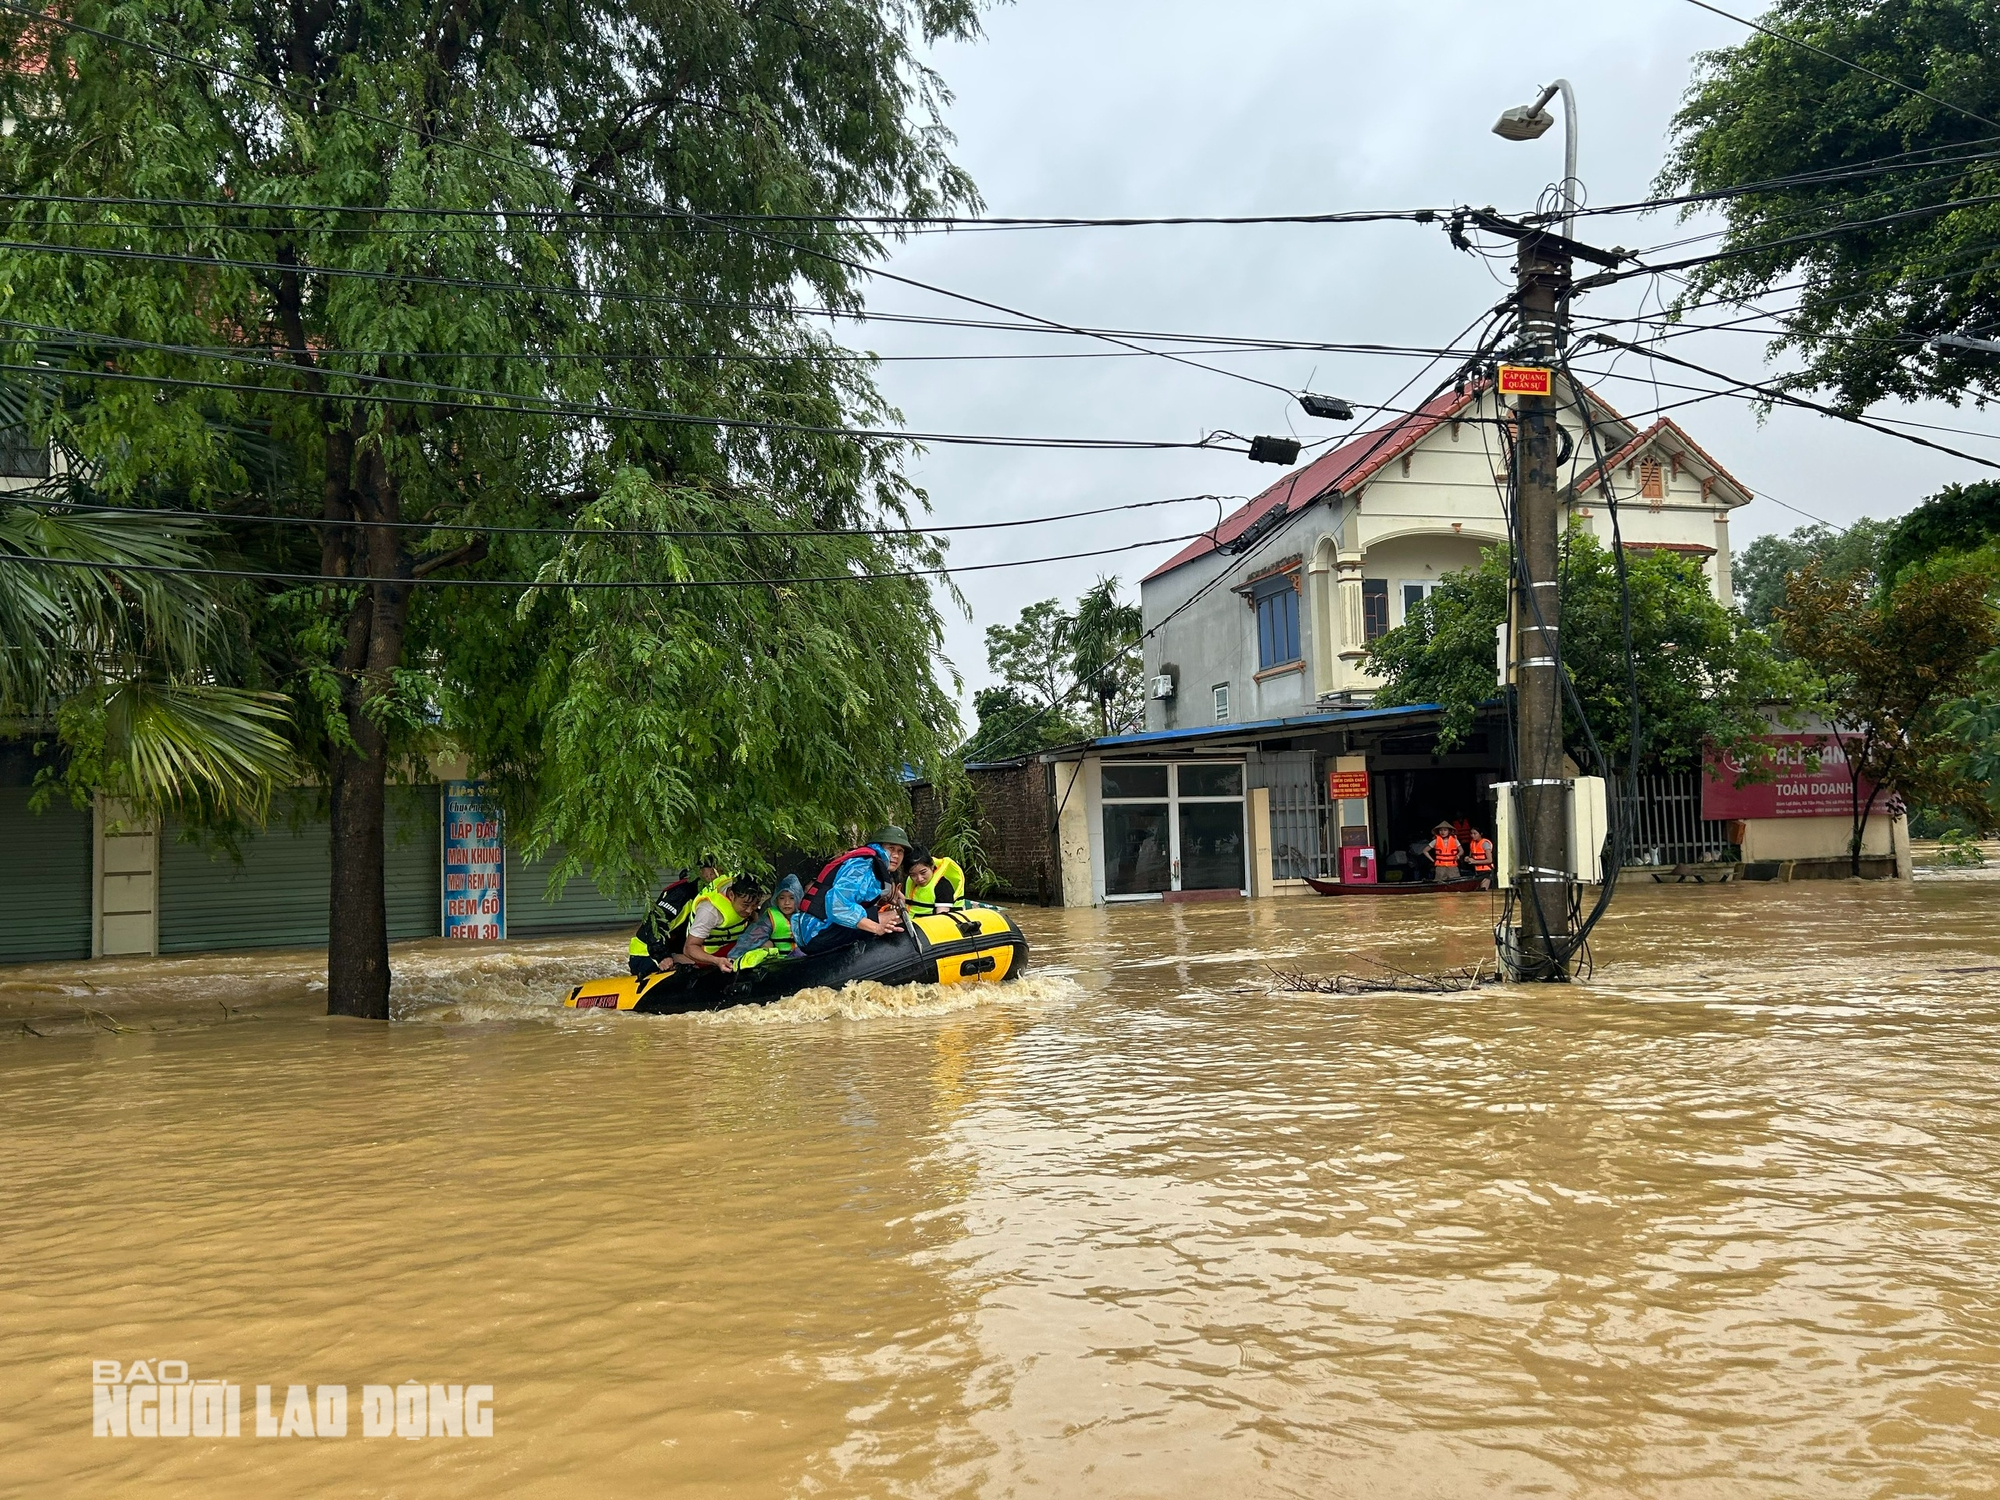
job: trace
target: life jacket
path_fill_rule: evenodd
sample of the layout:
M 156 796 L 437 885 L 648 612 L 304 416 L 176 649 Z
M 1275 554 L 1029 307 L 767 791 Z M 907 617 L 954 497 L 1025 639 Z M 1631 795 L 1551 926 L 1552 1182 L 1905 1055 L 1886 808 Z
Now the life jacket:
M 683 907 L 668 929 L 672 950 L 677 952 L 684 947 L 692 919 L 699 904 L 706 899 L 719 914 L 722 919 L 703 942 L 705 952 L 722 953 L 749 925 L 749 915 L 739 913 L 726 894 L 735 877 L 724 873 L 702 888 L 697 896 Z
M 786 956 L 795 951 L 796 941 L 789 918 L 774 906 L 766 912 L 772 928 L 767 940 L 755 948 L 733 958 L 737 970 L 753 968 L 772 958 Z
M 1475 833 L 1470 840 L 1470 857 L 1476 871 L 1483 873 L 1492 873 L 1495 856 L 1493 842 L 1482 835 Z
M 936 856 L 931 880 L 922 886 L 913 884 L 906 885 L 906 900 L 911 911 L 920 914 L 932 914 L 940 909 L 936 888 L 940 883 L 949 882 L 954 892 L 951 902 L 945 902 L 942 908 L 948 910 L 952 902 L 962 901 L 966 894 L 964 872 L 956 861 L 944 856 Z
M 827 892 L 841 868 L 852 859 L 867 859 L 879 884 L 885 892 L 891 888 L 893 877 L 885 857 L 872 846 L 863 846 L 842 854 L 829 861 L 807 887 L 806 896 L 798 909 L 822 922 L 830 921 L 826 905 Z M 867 909 L 873 916 L 875 908 L 872 903 Z
M 666 885 L 651 909 L 643 919 L 628 946 L 629 955 L 643 957 L 656 957 L 673 947 L 671 932 L 677 920 L 699 894 L 701 889 L 696 879 L 684 876 Z
M 1437 867 L 1454 866 L 1459 862 L 1460 850 L 1457 839 L 1451 833 L 1435 836 L 1428 847 Z

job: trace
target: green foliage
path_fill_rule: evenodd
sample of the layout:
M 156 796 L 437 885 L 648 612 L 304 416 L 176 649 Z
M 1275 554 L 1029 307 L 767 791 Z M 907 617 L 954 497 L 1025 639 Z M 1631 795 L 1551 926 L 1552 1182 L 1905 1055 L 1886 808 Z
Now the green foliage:
M 1974 552 L 2000 535 L 2000 482 L 1989 481 L 1965 485 L 1951 485 L 1926 500 L 1891 525 L 1882 547 L 1881 568 L 1884 577 L 1894 578 L 1906 568 L 1947 551 Z
M 1069 712 L 1036 705 L 1020 687 L 1008 685 L 979 689 L 973 696 L 979 724 L 971 740 L 963 748 L 958 758 L 968 763 L 1026 755 L 1088 739 L 1089 731 Z
M 1989 0 L 1777 0 L 1761 23 L 1812 46 L 1757 34 L 1698 59 L 1696 77 L 1672 126 L 1672 145 L 1656 186 L 1665 193 L 1698 192 L 1849 168 L 1876 158 L 1908 153 L 1891 172 L 1770 188 L 1699 206 L 1725 216 L 1724 257 L 1693 271 L 1686 301 L 1719 294 L 1752 297 L 1780 288 L 1797 307 L 1777 345 L 1803 356 L 1793 387 L 1824 389 L 1855 411 L 1885 397 L 1984 401 L 2000 391 L 2000 364 L 1989 353 L 1931 347 L 1939 335 L 2000 324 L 2000 283 L 1991 274 L 2000 228 L 2000 175 L 1982 122 L 1895 86 L 1898 79 L 1985 118 L 2000 116 L 2000 6 Z
M 28 733 L 53 728 L 64 753 L 61 770 L 42 785 L 43 801 L 59 786 L 81 807 L 100 788 L 119 798 L 134 815 L 153 818 L 170 811 L 221 824 L 262 817 L 275 788 L 295 767 L 285 735 L 286 701 L 280 696 L 227 684 L 243 668 L 234 612 L 209 580 L 194 575 L 150 570 L 201 566 L 209 560 L 195 541 L 203 533 L 184 518 L 86 514 L 42 503 L 0 505 L 0 558 L 6 559 L 5 587 L 0 587 L 0 723 Z
M 1966 695 L 1980 688 L 1981 667 L 2000 641 L 2000 621 L 1992 599 L 2000 576 L 1990 556 L 1946 554 L 1905 571 L 1889 586 L 1872 594 L 1858 579 L 1829 577 L 1814 566 L 1792 576 L 1779 622 L 1787 647 L 1816 673 L 1818 704 L 1840 739 L 1855 792 L 1850 848 L 1858 874 L 1859 851 L 1874 797 L 1888 795 L 1921 807 L 1957 809 L 1977 818 L 1988 813 L 1991 786 L 1971 766 L 1962 714 Z M 1858 789 L 1866 781 L 1878 789 L 1865 799 Z
M 1957 827 L 1947 829 L 1939 836 L 1939 846 L 1930 863 L 1938 867 L 1953 868 L 1982 868 L 1986 861 L 1975 836 Z
M 1784 601 L 1787 578 L 1812 563 L 1832 577 L 1860 577 L 1872 584 L 1882 569 L 1882 548 L 1893 527 L 1864 517 L 1843 531 L 1818 523 L 1798 528 L 1786 536 L 1771 534 L 1754 538 L 1732 562 L 1732 583 L 1736 597 L 1749 623 L 1761 628 L 1769 627 Z
M 1072 665 L 1075 648 L 1075 619 L 1053 597 L 1024 607 L 1014 625 L 989 625 L 985 632 L 989 670 L 1015 689 L 1035 708 L 1046 708 L 1062 703 L 1073 694 Z
M 1104 576 L 1080 598 L 1073 620 L 1071 667 L 1077 688 L 1095 704 L 1098 735 L 1126 732 L 1141 720 L 1143 713 L 1142 679 L 1143 663 L 1138 648 L 1143 621 L 1140 604 L 1120 600 L 1118 579 Z
M 936 544 L 901 527 L 923 498 L 901 474 L 905 445 L 846 432 L 894 422 L 868 372 L 796 310 L 809 304 L 853 308 L 879 240 L 851 215 L 942 211 L 977 202 L 938 117 L 945 91 L 920 49 L 977 33 L 975 0 L 793 0 L 779 7 L 648 0 L 541 7 L 481 2 L 443 9 L 354 0 L 303 7 L 211 0 L 77 0 L 63 15 L 262 79 L 236 82 L 166 56 L 18 15 L 0 23 L 0 184 L 10 192 L 0 253 L 0 318 L 63 335 L 8 334 L 0 362 L 46 368 L 21 419 L 56 442 L 101 495 L 123 501 L 371 526 L 230 526 L 213 547 L 221 565 L 325 578 L 242 590 L 243 687 L 290 694 L 295 752 L 322 777 L 381 777 L 450 739 L 494 782 L 532 847 L 564 843 L 562 867 L 626 892 L 711 847 L 741 858 L 781 841 L 816 842 L 894 807 L 900 766 L 931 764 L 957 732 L 949 699 L 931 675 L 940 622 L 919 582 L 785 582 L 936 566 Z M 650 585 L 635 589 L 414 588 L 344 580 L 425 576 Z M 487 536 L 493 526 L 718 530 L 716 537 Z M 724 226 L 704 214 L 825 215 L 771 227 Z M 395 215 L 394 207 L 463 210 L 452 220 Z
M 1800 676 L 1775 657 L 1765 636 L 1715 600 L 1697 562 L 1671 552 L 1628 553 L 1627 566 L 1633 601 L 1633 640 L 1643 741 L 1636 751 L 1641 766 L 1674 771 L 1699 766 L 1706 741 L 1735 746 L 1768 728 L 1758 705 L 1791 695 Z M 1480 706 L 1497 698 L 1496 629 L 1506 617 L 1510 567 L 1505 550 L 1487 549 L 1478 568 L 1446 575 L 1428 598 L 1370 648 L 1369 668 L 1385 681 L 1373 700 L 1382 706 L 1436 701 L 1444 707 L 1441 750 L 1467 735 Z M 1572 530 L 1563 542 L 1562 635 L 1565 663 L 1601 748 L 1616 763 L 1630 757 L 1630 698 L 1622 643 L 1619 587 L 1614 557 L 1589 534 Z M 1565 706 L 1565 742 L 1578 763 L 1587 763 L 1586 741 L 1573 711 Z
M 967 895 L 982 895 L 995 891 L 1000 883 L 992 867 L 986 841 L 991 830 L 984 817 L 972 784 L 961 763 L 949 761 L 935 786 L 941 801 L 940 819 L 932 844 L 933 852 L 954 858 L 966 874 Z

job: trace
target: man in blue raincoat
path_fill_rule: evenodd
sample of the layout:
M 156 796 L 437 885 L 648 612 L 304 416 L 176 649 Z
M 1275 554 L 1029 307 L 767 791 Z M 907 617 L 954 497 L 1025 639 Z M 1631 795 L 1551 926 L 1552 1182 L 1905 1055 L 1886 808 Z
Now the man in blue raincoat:
M 874 833 L 868 845 L 847 852 L 827 864 L 808 888 L 806 900 L 791 922 L 801 953 L 810 955 L 834 951 L 867 937 L 887 936 L 901 930 L 901 914 L 892 903 L 885 908 L 883 899 L 895 891 L 910 842 L 909 835 L 898 826 L 888 825 Z

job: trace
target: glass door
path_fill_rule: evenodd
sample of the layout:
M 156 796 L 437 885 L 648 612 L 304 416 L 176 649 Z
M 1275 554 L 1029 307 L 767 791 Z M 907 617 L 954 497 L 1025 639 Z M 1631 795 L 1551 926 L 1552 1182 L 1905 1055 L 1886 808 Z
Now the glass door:
M 1100 772 L 1106 900 L 1155 899 L 1169 891 L 1245 889 L 1246 881 L 1243 769 L 1241 762 L 1185 764 L 1106 762 Z

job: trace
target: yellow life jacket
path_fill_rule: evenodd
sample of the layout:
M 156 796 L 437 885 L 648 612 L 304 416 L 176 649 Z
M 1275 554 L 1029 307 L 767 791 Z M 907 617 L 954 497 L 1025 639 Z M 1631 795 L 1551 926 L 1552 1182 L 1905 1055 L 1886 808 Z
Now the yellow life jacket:
M 790 918 L 773 906 L 768 913 L 772 928 L 770 937 L 764 944 L 737 957 L 733 961 L 738 970 L 753 968 L 774 957 L 782 957 L 795 951 L 796 943 Z
M 694 913 L 703 901 L 708 902 L 719 914 L 721 921 L 703 942 L 704 951 L 720 954 L 745 931 L 749 924 L 749 916 L 739 913 L 726 894 L 735 877 L 724 873 L 705 886 L 696 898 L 688 902 L 674 922 L 671 931 L 673 951 L 679 952 L 684 946 Z
M 930 881 L 922 885 L 906 884 L 906 901 L 911 911 L 920 915 L 931 914 L 940 909 L 936 887 L 942 882 L 948 881 L 954 890 L 953 903 L 963 902 L 967 894 L 963 870 L 956 861 L 946 856 L 937 856 Z

